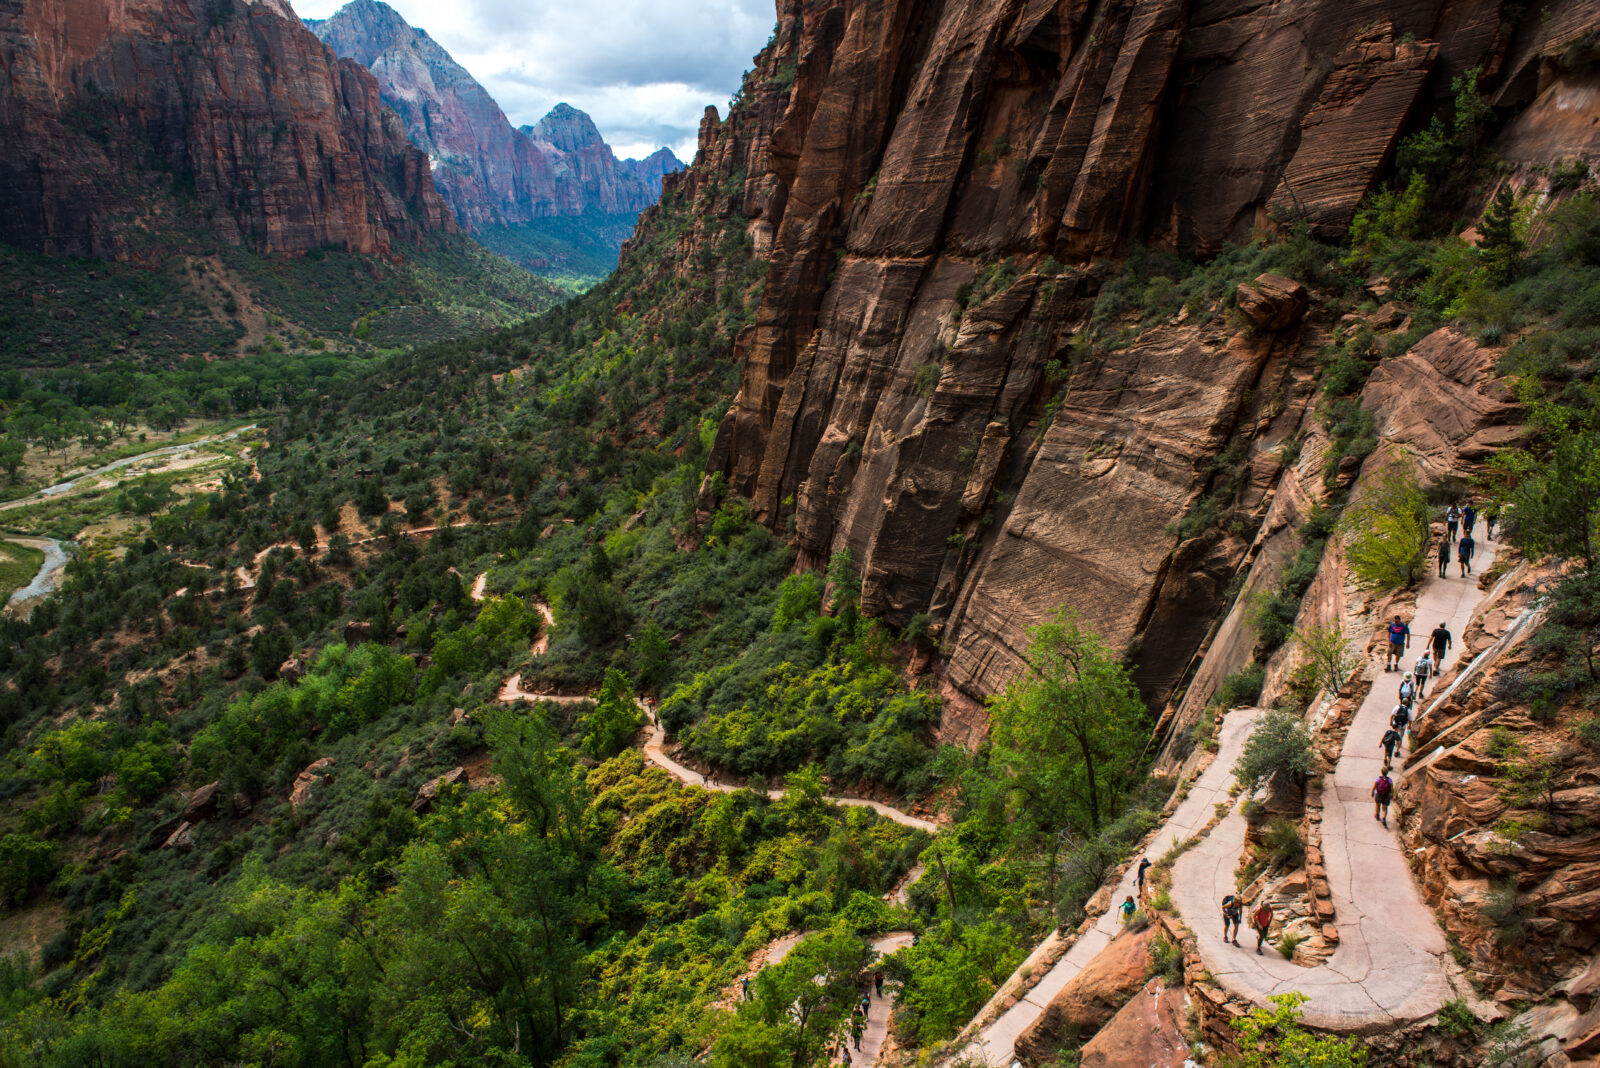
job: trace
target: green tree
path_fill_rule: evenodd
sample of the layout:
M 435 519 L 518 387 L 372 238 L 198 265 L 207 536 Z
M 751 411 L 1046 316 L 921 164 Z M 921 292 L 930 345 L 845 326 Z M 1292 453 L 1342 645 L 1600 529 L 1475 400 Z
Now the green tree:
M 1231 1022 L 1238 1033 L 1239 1056 L 1223 1058 L 1224 1068 L 1364 1068 L 1368 1060 L 1368 1053 L 1354 1037 L 1336 1038 L 1311 1032 L 1298 1022 L 1300 1014 L 1299 1006 L 1309 999 L 1305 995 L 1295 992 L 1270 996 L 1273 1008 L 1255 1007 L 1246 1015 Z
M 1481 237 L 1480 250 L 1483 261 L 1491 278 L 1500 285 L 1509 282 L 1517 273 L 1525 246 L 1518 232 L 1516 199 L 1509 182 L 1504 182 L 1485 211 L 1480 228 Z
M 1251 792 L 1263 784 L 1300 784 L 1313 769 L 1313 761 L 1310 734 L 1300 717 L 1290 712 L 1275 709 L 1266 713 L 1253 730 L 1235 767 L 1234 775 L 1246 792 Z
M 1533 421 L 1544 430 L 1545 447 L 1538 451 L 1520 450 L 1507 456 L 1500 465 L 1516 483 L 1510 497 L 1508 531 L 1520 547 L 1532 553 L 1581 562 L 1586 570 L 1592 570 L 1600 556 L 1600 415 L 1594 405 L 1600 402 L 1600 389 L 1587 388 L 1588 409 L 1582 412 L 1550 404 L 1534 404 Z
M 834 928 L 805 937 L 780 963 L 763 969 L 752 982 L 750 1000 L 744 1002 L 713 1045 L 711 1062 L 714 1068 L 805 1068 L 831 1062 L 830 1050 L 848 1033 L 850 1013 L 858 998 L 863 973 L 870 959 L 870 947 L 859 937 L 847 929 Z
M 644 624 L 632 646 L 634 676 L 640 689 L 649 692 L 658 692 L 670 677 L 672 665 L 670 643 L 662 629 L 652 620 Z
M 1144 708 L 1126 670 L 1100 638 L 1084 625 L 1076 612 L 1062 608 L 1050 622 L 1032 629 L 1026 673 L 991 703 L 991 726 L 997 761 L 1051 834 L 1068 827 L 1095 832 L 1115 810 L 1118 799 L 1133 779 L 1148 736 Z
M 1405 457 L 1373 478 L 1364 479 L 1360 490 L 1340 518 L 1339 527 L 1351 571 L 1362 585 L 1373 589 L 1386 590 L 1412 585 L 1423 576 L 1429 512 L 1423 489 Z
M 1295 628 L 1293 635 L 1313 669 L 1313 684 L 1319 688 L 1325 686 L 1338 696 L 1340 684 L 1357 662 L 1342 629 L 1336 622 L 1323 627 Z
M 9 480 L 15 481 L 25 458 L 26 446 L 21 440 L 9 435 L 0 436 L 0 469 L 4 470 Z
M 608 759 L 622 750 L 641 725 L 642 715 L 627 677 L 622 671 L 613 668 L 607 670 L 604 682 L 595 699 L 595 707 L 583 718 L 582 729 L 585 735 L 581 746 L 584 752 L 598 759 Z
M 815 572 L 800 572 L 786 577 L 779 589 L 778 602 L 773 613 L 773 629 L 781 631 L 793 625 L 806 623 L 820 612 L 822 596 L 821 582 Z

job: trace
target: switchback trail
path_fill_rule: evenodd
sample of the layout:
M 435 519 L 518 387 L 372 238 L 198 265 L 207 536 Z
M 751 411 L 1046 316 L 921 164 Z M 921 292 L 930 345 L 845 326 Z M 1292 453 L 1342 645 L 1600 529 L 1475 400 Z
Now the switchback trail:
M 1391 1029 L 1431 1016 L 1454 994 L 1446 972 L 1447 942 L 1430 908 L 1421 900 L 1395 831 L 1374 818 L 1370 789 L 1381 768 L 1379 740 L 1387 728 L 1401 674 L 1381 671 L 1373 663 L 1373 686 L 1354 716 L 1329 788 L 1323 790 L 1322 846 L 1340 943 L 1330 959 L 1311 969 L 1291 963 L 1274 950 L 1263 955 L 1222 943 L 1217 922 L 1221 897 L 1235 891 L 1234 875 L 1243 847 L 1246 820 L 1236 807 L 1200 845 L 1183 856 L 1174 868 L 1172 900 L 1194 930 L 1206 969 L 1230 992 L 1262 1005 L 1273 994 L 1296 991 L 1310 998 L 1302 1008 L 1304 1022 L 1321 1029 L 1369 1033 Z M 1456 638 L 1441 668 L 1458 660 L 1463 631 L 1484 595 L 1475 576 L 1425 580 L 1409 625 L 1416 631 L 1410 657 L 1418 657 L 1432 627 L 1443 620 Z M 1475 563 L 1481 572 L 1491 568 L 1495 553 L 1485 540 Z M 1395 789 L 1403 793 L 1406 783 L 1400 778 Z
M 649 729 L 643 747 L 645 757 L 682 783 L 720 792 L 733 792 L 744 787 L 707 780 L 705 776 L 676 762 L 665 751 L 665 732 L 648 703 L 639 698 L 637 702 L 649 721 Z M 844 806 L 869 808 L 878 814 L 902 825 L 932 833 L 939 828 L 935 822 L 915 817 L 892 806 L 867 799 L 830 795 L 825 798 L 831 803 Z M 499 691 L 498 700 L 509 703 L 516 700 L 543 701 L 565 704 L 591 700 L 592 694 L 568 695 L 538 693 L 526 690 L 522 685 L 520 673 L 511 676 Z M 553 618 L 548 606 L 538 601 L 536 606 L 545 620 L 546 625 L 533 649 L 533 655 L 540 655 L 548 645 L 548 630 Z M 473 600 L 483 599 L 486 579 L 481 575 L 472 585 Z M 770 799 L 776 800 L 784 796 L 785 790 L 775 789 L 765 792 Z
M 999 1068 L 1014 1064 L 1016 1039 L 1042 1014 L 1052 999 L 1108 945 L 1122 927 L 1117 904 L 1128 896 L 1136 896 L 1137 860 L 1130 864 L 1112 893 L 1111 906 L 1090 929 L 1082 933 L 1064 956 L 1026 994 L 979 1033 L 955 1059 L 966 1058 Z M 1238 709 L 1224 719 L 1218 742 L 1219 750 L 1212 762 L 1191 786 L 1188 793 L 1153 837 L 1143 855 L 1158 861 L 1169 849 L 1199 834 L 1213 817 L 1217 803 L 1228 801 L 1233 768 L 1261 709 Z

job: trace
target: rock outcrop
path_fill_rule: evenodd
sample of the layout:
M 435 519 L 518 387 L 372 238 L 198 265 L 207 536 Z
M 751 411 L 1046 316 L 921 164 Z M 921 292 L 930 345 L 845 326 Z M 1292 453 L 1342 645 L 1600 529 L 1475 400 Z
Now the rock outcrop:
M 1141 243 L 1204 257 L 1263 228 L 1303 223 L 1324 237 L 1340 234 L 1417 114 L 1449 96 L 1450 77 L 1482 64 L 1484 84 L 1510 109 L 1532 102 L 1542 85 L 1502 86 L 1493 72 L 1508 47 L 1520 48 L 1536 15 L 1488 0 L 1387 5 L 1291 0 L 1213 8 L 1166 0 L 1103 6 L 1065 0 L 956 5 L 870 0 L 780 3 L 778 32 L 730 120 L 707 113 L 695 167 L 675 183 L 706 199 L 705 210 L 742 213 L 756 254 L 771 257 L 760 311 L 734 348 L 743 382 L 712 447 L 707 487 L 748 497 L 761 521 L 792 532 L 804 566 L 818 566 L 847 550 L 860 576 L 862 607 L 898 625 L 927 613 L 953 690 L 980 699 L 1016 675 L 1029 626 L 1067 602 L 1135 662 L 1144 695 L 1158 706 L 1202 646 L 1228 585 L 1280 490 L 1282 446 L 1300 429 L 1316 352 L 1332 328 L 1301 278 L 1249 279 L 1237 297 L 1138 322 L 1111 345 L 1090 344 L 1090 328 L 1103 328 L 1103 261 Z M 1568 21 L 1564 6 L 1531 49 L 1556 64 Z M 1237 462 L 1247 470 L 1243 486 L 1216 477 Z
M 473 229 L 486 225 L 518 223 L 555 215 L 616 214 L 636 213 L 656 200 L 663 176 L 683 166 L 665 147 L 641 161 L 616 159 L 587 115 L 563 102 L 536 125 L 514 128 L 488 92 L 423 30 L 411 27 L 393 9 L 378 0 L 352 0 L 328 20 L 307 20 L 307 27 L 339 55 L 366 65 L 378 82 L 384 100 L 399 114 L 412 141 L 429 155 L 438 189 L 464 226 Z
M 249 242 L 265 252 L 299 253 L 330 244 L 365 253 L 383 253 L 394 243 L 455 226 L 434 188 L 426 156 L 408 142 L 398 118 L 381 104 L 376 80 L 356 62 L 338 60 L 281 3 L 216 0 L 14 0 L 0 9 L 0 240 L 54 254 L 133 258 L 153 236 L 170 245 L 174 232 L 208 233 L 229 243 Z
M 1087 1036 L 1094 1035 L 1146 986 L 1151 962 L 1149 946 L 1158 931 L 1152 927 L 1138 933 L 1124 932 L 1118 936 L 1056 994 L 1045 1011 L 1016 1041 L 1016 1052 L 1030 1064 L 1048 1063 L 1059 1050 L 1073 1046 Z
M 1080 1050 L 1080 1068 L 1123 1068 L 1128 1065 L 1143 1068 L 1182 1068 L 1192 1063 L 1190 1047 L 1185 1035 L 1185 1011 L 1188 999 L 1182 984 L 1168 988 L 1160 978 L 1153 978 L 1106 1023 Z

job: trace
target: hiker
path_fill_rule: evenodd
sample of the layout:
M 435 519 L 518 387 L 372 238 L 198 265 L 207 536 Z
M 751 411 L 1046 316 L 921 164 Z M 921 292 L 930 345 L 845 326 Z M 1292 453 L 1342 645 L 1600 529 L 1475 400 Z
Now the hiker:
M 885 977 L 883 972 L 877 971 L 874 975 L 874 985 L 877 996 L 882 997 Z
M 850 1029 L 855 1049 L 861 1051 L 861 1041 L 866 1029 L 867 1021 L 867 1011 L 859 1005 L 857 1011 L 853 1013 L 850 1022 Z
M 1494 529 L 1499 519 L 1500 506 L 1498 501 L 1492 500 L 1486 508 L 1483 516 L 1485 524 L 1485 541 L 1493 540 Z
M 1382 821 L 1383 825 L 1387 828 L 1387 815 L 1393 792 L 1393 784 L 1387 773 L 1387 765 L 1375 781 L 1371 793 L 1375 803 L 1374 818 Z
M 1425 698 L 1425 688 L 1427 681 L 1434 673 L 1435 663 L 1429 651 L 1425 650 L 1421 657 L 1416 661 L 1413 672 L 1417 689 L 1417 700 Z
M 1125 924 L 1131 922 L 1137 907 L 1134 897 L 1130 895 L 1125 900 L 1120 907 L 1122 914 L 1122 920 Z
M 1397 614 L 1387 629 L 1388 639 L 1388 657 L 1385 670 L 1402 670 L 1402 657 L 1409 645 L 1410 632 L 1408 627 Z
M 1403 735 L 1407 728 L 1411 719 L 1409 706 L 1402 704 L 1396 706 L 1390 717 L 1390 727 Z
M 1477 513 L 1475 509 L 1469 501 L 1462 510 L 1462 532 L 1465 537 L 1470 537 L 1472 536 Z
M 1437 557 L 1438 563 L 1438 577 L 1446 579 L 1448 564 L 1450 560 L 1450 552 L 1451 544 L 1448 538 L 1441 538 L 1439 545 Z
M 1385 733 L 1380 744 L 1384 751 L 1386 766 L 1393 761 L 1400 747 L 1402 740 L 1401 732 L 1392 727 Z
M 1260 905 L 1253 915 L 1253 923 L 1258 935 L 1257 954 L 1262 956 L 1263 946 L 1267 938 L 1273 917 L 1273 910 L 1263 897 Z
M 1475 548 L 1475 543 L 1471 535 L 1464 535 L 1457 544 L 1458 559 L 1461 570 L 1461 576 L 1465 577 L 1471 573 L 1471 563 Z
M 1242 912 L 1242 902 L 1234 895 L 1230 894 L 1222 899 L 1221 905 L 1224 922 L 1224 943 L 1230 941 L 1229 934 L 1230 923 L 1232 928 L 1232 945 L 1239 946 L 1238 937 Z
M 1446 654 L 1453 645 L 1453 638 L 1445 623 L 1441 621 L 1439 625 L 1431 632 L 1429 640 L 1431 647 L 1435 664 L 1441 665 Z
M 1456 504 L 1452 503 L 1446 515 L 1447 539 L 1452 542 L 1456 539 L 1457 531 L 1461 514 Z
M 1141 860 L 1137 870 L 1137 884 L 1138 892 L 1141 897 L 1144 895 L 1146 875 L 1147 870 L 1153 865 L 1145 856 Z
M 750 1000 L 750 981 L 748 977 L 744 977 L 741 981 L 741 985 L 742 999 L 746 1001 Z
M 1409 673 L 1404 675 L 1398 689 L 1398 699 L 1401 705 L 1409 709 L 1416 697 L 1416 687 L 1412 677 Z

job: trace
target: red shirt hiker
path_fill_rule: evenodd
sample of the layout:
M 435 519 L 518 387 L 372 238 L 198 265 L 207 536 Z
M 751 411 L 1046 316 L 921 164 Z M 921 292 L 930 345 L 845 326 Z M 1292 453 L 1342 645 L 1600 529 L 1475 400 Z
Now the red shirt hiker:
M 1273 910 L 1264 900 L 1253 915 L 1252 920 L 1258 934 L 1258 940 L 1257 951 L 1259 956 L 1263 952 L 1262 947 L 1265 942 L 1273 917 Z

